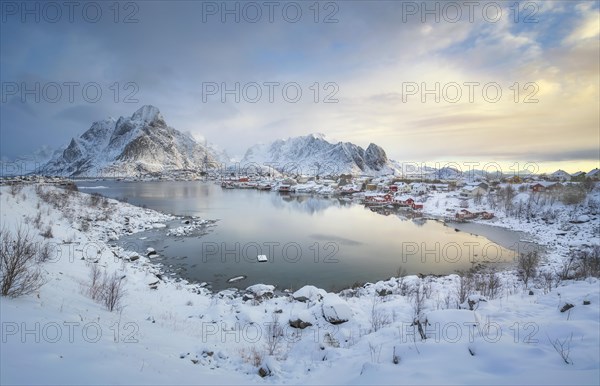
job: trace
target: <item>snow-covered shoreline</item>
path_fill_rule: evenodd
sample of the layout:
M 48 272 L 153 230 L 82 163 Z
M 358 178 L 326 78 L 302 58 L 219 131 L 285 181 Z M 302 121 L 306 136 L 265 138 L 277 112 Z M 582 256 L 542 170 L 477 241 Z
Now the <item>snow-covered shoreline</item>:
M 42 212 L 42 227 L 52 226 L 52 241 L 63 252 L 42 266 L 49 281 L 34 294 L 14 299 L 1 297 L 2 337 L 1 383 L 39 384 L 44 383 L 78 384 L 89 383 L 164 384 L 333 383 L 407 384 L 424 383 L 496 384 L 501 383 L 597 384 L 600 376 L 599 355 L 599 280 L 563 281 L 560 287 L 547 291 L 535 287 L 533 296 L 524 291 L 514 272 L 499 272 L 502 292 L 492 299 L 473 294 L 473 310 L 456 308 L 454 293 L 460 280 L 456 274 L 438 278 L 398 277 L 335 294 L 306 287 L 291 296 L 274 296 L 270 285 L 251 286 L 243 297 L 230 290 L 214 293 L 181 280 L 164 278 L 159 269 L 147 256 L 134 257 L 108 244 L 118 236 L 164 225 L 175 217 L 108 199 L 107 207 L 90 205 L 90 194 L 75 193 L 61 210 L 39 199 L 33 184 L 12 195 L 9 187 L 0 187 L 1 223 L 10 228 L 20 221 L 31 221 Z M 86 295 L 90 266 L 94 264 L 125 276 L 126 295 L 119 312 L 109 312 Z M 570 246 L 547 234 L 558 230 L 558 225 L 545 230 L 502 218 L 492 225 L 526 231 L 551 248 L 547 264 L 558 264 Z M 572 364 L 566 365 L 550 342 L 569 340 Z M 421 340 L 415 326 L 410 326 L 416 317 L 424 323 L 427 340 Z M 592 241 L 587 225 L 577 240 Z M 566 313 L 559 310 L 566 302 L 576 306 Z M 425 295 L 420 305 L 416 303 L 415 290 Z M 425 214 L 439 215 L 435 209 Z M 273 326 L 281 328 L 281 336 Z

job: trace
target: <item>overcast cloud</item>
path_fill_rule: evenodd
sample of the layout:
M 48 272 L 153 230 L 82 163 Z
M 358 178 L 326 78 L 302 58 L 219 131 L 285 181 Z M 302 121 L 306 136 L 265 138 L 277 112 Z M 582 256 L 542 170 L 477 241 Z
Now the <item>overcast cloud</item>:
M 54 24 L 55 12 L 40 2 L 28 2 L 34 14 L 23 14 L 22 2 L 2 2 L 0 73 L 2 84 L 0 151 L 4 160 L 31 153 L 45 145 L 57 148 L 87 129 L 94 120 L 131 114 L 144 103 L 158 106 L 169 125 L 213 143 L 235 155 L 242 155 L 247 147 L 256 143 L 316 132 L 366 147 L 372 141 L 382 146 L 391 158 L 403 161 L 452 160 L 563 162 L 571 169 L 596 167 L 598 163 L 599 135 L 599 92 L 600 22 L 598 2 L 544 2 L 522 1 L 516 14 L 513 1 L 501 3 L 501 17 L 496 8 L 477 1 L 470 22 L 467 3 L 458 1 L 454 8 L 435 2 L 426 3 L 435 13 L 424 15 L 423 2 L 367 1 L 319 2 L 317 16 L 314 2 L 274 2 L 273 23 L 269 18 L 266 2 L 181 2 L 139 1 L 121 4 L 117 16 L 109 1 L 87 6 L 88 16 L 98 7 L 103 14 L 95 24 L 82 16 L 83 1 L 74 10 L 72 23 L 63 2 L 56 2 L 63 15 Z M 261 85 L 262 96 L 252 104 L 256 88 L 249 85 L 236 103 L 234 95 L 207 95 L 202 84 L 212 83 L 233 88 L 237 81 L 242 89 L 251 81 Z M 284 99 L 281 84 L 298 83 L 303 95 L 296 104 Z M 94 82 L 99 85 L 103 95 L 94 104 L 82 96 L 82 86 Z M 37 82 L 47 93 L 22 95 L 22 84 L 32 89 Z M 440 85 L 440 102 L 432 94 L 422 95 L 421 85 L 433 90 L 437 81 Z M 65 82 L 78 82 L 71 102 Z M 48 100 L 56 97 L 51 81 L 63 86 L 55 104 Z M 269 102 L 268 82 L 280 82 Z M 255 17 L 256 5 L 264 14 L 254 23 L 243 19 Z M 462 21 L 452 22 L 457 8 L 463 13 Z M 223 5 L 240 13 L 221 15 Z M 299 21 L 292 23 L 297 7 L 303 11 Z M 287 99 L 295 97 L 294 88 L 289 88 Z M 93 100 L 95 88 L 90 88 L 87 97 Z M 496 100 L 495 91 L 501 89 L 502 97 Z

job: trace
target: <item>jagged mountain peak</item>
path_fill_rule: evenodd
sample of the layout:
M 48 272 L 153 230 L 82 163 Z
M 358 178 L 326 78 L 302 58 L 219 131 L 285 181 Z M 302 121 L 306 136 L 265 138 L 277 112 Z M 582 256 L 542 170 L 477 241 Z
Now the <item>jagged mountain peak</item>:
M 160 121 L 164 122 L 164 119 L 161 114 L 158 108 L 152 105 L 144 105 L 137 110 L 131 117 L 131 120 L 136 121 L 140 121 L 148 123 L 155 121 Z
M 330 142 L 324 134 L 314 133 L 308 135 L 288 138 L 284 140 L 277 140 L 271 143 L 254 145 L 247 150 L 241 162 L 269 165 L 279 170 L 285 170 L 287 165 L 298 165 L 306 173 L 311 173 L 317 170 L 326 170 L 332 173 L 375 174 L 382 174 L 393 173 L 395 169 L 382 148 L 374 144 L 370 144 L 366 151 L 359 146 L 350 142 Z
M 102 175 L 107 172 L 112 175 L 131 176 L 149 173 L 156 173 L 186 169 L 201 170 L 205 162 L 216 162 L 212 151 L 196 141 L 190 136 L 182 133 L 167 125 L 158 108 L 151 105 L 144 105 L 128 117 L 121 117 L 117 120 L 112 118 L 95 122 L 77 139 L 73 138 L 61 153 L 57 153 L 41 169 L 43 174 L 74 176 L 91 175 Z

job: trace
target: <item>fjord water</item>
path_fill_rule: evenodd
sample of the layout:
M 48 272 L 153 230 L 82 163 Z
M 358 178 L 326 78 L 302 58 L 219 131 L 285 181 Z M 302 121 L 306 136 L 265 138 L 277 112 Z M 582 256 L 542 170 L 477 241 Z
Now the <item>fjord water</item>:
M 481 236 L 459 231 L 434 220 L 408 219 L 399 212 L 386 215 L 375 213 L 361 205 L 348 203 L 338 199 L 306 195 L 283 195 L 279 193 L 249 189 L 223 189 L 213 182 L 193 181 L 126 182 L 104 181 L 86 181 L 77 183 L 82 191 L 99 193 L 112 198 L 126 198 L 130 203 L 177 215 L 194 216 L 218 221 L 201 235 L 184 237 L 166 236 L 166 229 L 157 229 L 124 237 L 119 241 L 142 252 L 148 247 L 155 248 L 161 257 L 154 259 L 179 276 L 194 282 L 207 282 L 216 290 L 231 287 L 243 288 L 256 283 L 274 284 L 280 289 L 296 289 L 307 283 L 330 290 L 346 288 L 357 282 L 373 282 L 394 276 L 400 267 L 410 274 L 447 274 L 471 268 L 473 260 L 503 267 L 514 259 L 516 248 L 505 248 L 519 241 L 519 234 L 495 228 L 487 231 L 490 238 L 499 240 L 505 247 L 500 246 Z M 269 262 L 258 263 L 256 259 L 258 254 L 267 255 Z M 239 282 L 229 283 L 228 279 L 244 276 Z M 183 225 L 179 220 L 169 224 L 170 228 Z

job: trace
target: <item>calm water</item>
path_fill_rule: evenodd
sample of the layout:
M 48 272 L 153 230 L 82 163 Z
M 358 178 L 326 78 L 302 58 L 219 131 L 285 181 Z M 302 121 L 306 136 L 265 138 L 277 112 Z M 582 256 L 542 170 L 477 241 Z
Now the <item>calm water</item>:
M 126 198 L 131 204 L 142 205 L 167 213 L 217 220 L 214 227 L 209 227 L 201 234 L 185 237 L 166 236 L 166 229 L 154 230 L 123 238 L 121 242 L 135 243 L 135 247 L 142 251 L 149 247 L 155 248 L 161 257 L 156 260 L 186 279 L 199 282 L 207 282 L 216 290 L 231 287 L 243 288 L 256 283 L 275 284 L 279 289 L 287 288 L 296 289 L 305 284 L 311 284 L 327 289 L 342 289 L 356 282 L 376 281 L 394 276 L 400 267 L 410 274 L 446 274 L 470 268 L 473 260 L 504 266 L 515 258 L 512 246 L 521 237 L 517 233 L 489 227 L 482 232 L 506 247 L 502 247 L 486 238 L 467 232 L 477 232 L 477 227 L 460 232 L 435 221 L 412 220 L 401 214 L 380 215 L 358 204 L 349 204 L 334 198 L 289 195 L 246 189 L 227 190 L 211 182 L 129 182 L 87 181 L 78 183 L 83 192 L 97 192 L 109 197 Z M 260 254 L 267 255 L 269 262 L 258 263 L 256 257 Z M 238 276 L 246 276 L 243 280 L 233 283 L 227 281 Z M 174 227 L 183 225 L 179 220 L 167 226 Z

